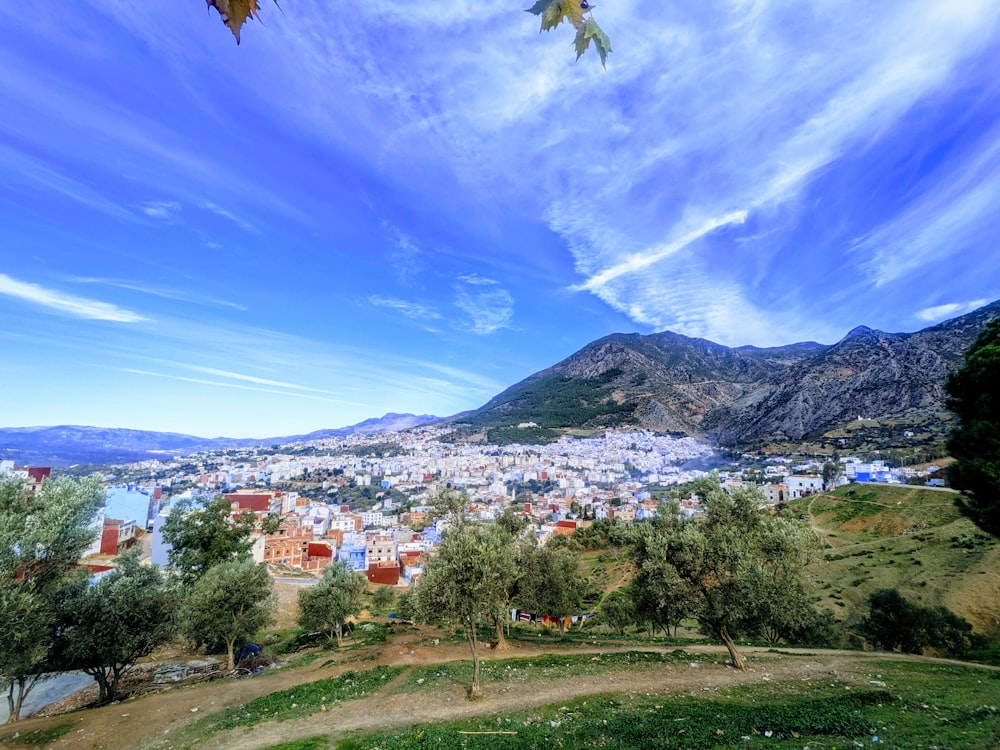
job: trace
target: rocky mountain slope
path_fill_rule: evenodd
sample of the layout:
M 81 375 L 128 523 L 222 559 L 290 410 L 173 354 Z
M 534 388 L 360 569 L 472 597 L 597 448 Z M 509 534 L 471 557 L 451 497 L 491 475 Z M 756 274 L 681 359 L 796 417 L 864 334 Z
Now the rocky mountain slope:
M 893 421 L 901 430 L 908 426 L 925 430 L 945 411 L 944 383 L 948 372 L 961 365 L 964 353 L 987 321 L 1000 314 L 1000 300 L 967 315 L 912 333 L 892 334 L 859 326 L 830 347 L 809 342 L 774 348 L 730 347 L 669 332 L 648 335 L 616 334 L 597 340 L 563 361 L 516 384 L 474 412 L 468 413 L 455 420 L 475 428 L 505 428 L 531 422 L 542 428 L 592 428 L 632 425 L 709 437 L 726 445 L 744 446 L 815 438 L 860 418 Z

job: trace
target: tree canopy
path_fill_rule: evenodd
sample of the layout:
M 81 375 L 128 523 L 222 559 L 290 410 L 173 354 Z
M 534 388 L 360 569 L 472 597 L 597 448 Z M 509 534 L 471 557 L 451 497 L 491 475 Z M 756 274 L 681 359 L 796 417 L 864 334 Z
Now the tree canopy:
M 787 515 L 771 515 L 761 508 L 766 502 L 758 488 L 743 487 L 727 493 L 715 482 L 700 482 L 696 486 L 706 509 L 705 520 L 676 518 L 673 506 L 666 506 L 658 521 L 646 527 L 637 526 L 632 550 L 640 585 L 644 579 L 654 584 L 653 595 L 663 608 L 672 606 L 672 596 L 676 596 L 684 608 L 727 646 L 734 668 L 745 669 L 744 659 L 736 649 L 733 631 L 757 629 L 786 611 L 798 611 L 809 604 L 799 576 L 816 539 L 808 525 Z
M 348 618 L 357 614 L 361 611 L 362 598 L 367 586 L 367 577 L 355 571 L 345 561 L 339 561 L 325 567 L 319 582 L 313 587 L 301 590 L 298 597 L 300 611 L 298 620 L 300 627 L 307 631 L 324 633 L 330 641 L 336 640 L 338 646 L 342 644 L 344 627 Z
M 436 555 L 426 564 L 422 580 L 416 591 L 417 607 L 420 618 L 428 622 L 461 625 L 465 631 L 473 660 L 473 680 L 468 692 L 470 698 L 481 698 L 478 624 L 489 620 L 492 614 L 505 607 L 511 586 L 510 577 L 516 573 L 516 547 L 511 536 L 493 526 L 474 526 L 465 524 L 450 530 L 440 544 Z
M 963 509 L 978 526 L 995 536 L 1000 536 L 1000 318 L 996 318 L 987 325 L 969 349 L 963 366 L 949 376 L 946 387 L 949 398 L 946 405 L 958 416 L 959 423 L 953 430 L 947 445 L 949 452 L 957 461 L 947 470 L 951 484 L 964 492 Z
M 29 495 L 20 481 L 0 479 L 0 635 L 0 685 L 6 689 L 9 709 L 8 722 L 17 720 L 24 699 L 46 672 L 51 671 L 51 659 L 57 627 L 57 606 L 77 573 L 76 564 L 98 533 L 94 522 L 104 501 L 104 493 L 96 477 L 77 481 L 65 477 L 45 480 L 39 490 Z
M 129 553 L 118 557 L 115 569 L 92 586 L 85 580 L 61 603 L 60 633 L 57 639 L 57 662 L 62 670 L 78 669 L 93 677 L 99 686 L 99 700 L 103 703 L 115 700 L 120 681 L 138 660 L 169 640 L 175 632 L 174 614 L 176 606 L 176 596 L 166 585 L 159 567 L 139 564 L 137 554 Z
M 560 632 L 565 631 L 565 618 L 581 613 L 586 585 L 576 555 L 567 550 L 547 546 L 532 551 L 522 559 L 524 569 L 515 599 L 520 608 L 559 619 Z
M 189 500 L 178 502 L 172 509 L 163 526 L 163 539 L 170 547 L 168 554 L 169 567 L 177 571 L 185 584 L 190 585 L 215 564 L 228 561 L 248 553 L 253 543 L 251 536 L 255 523 L 254 513 L 246 513 L 234 518 L 230 501 L 220 495 L 200 506 Z
M 229 670 L 234 668 L 235 644 L 241 640 L 247 640 L 271 621 L 276 605 L 272 581 L 265 564 L 255 564 L 248 556 L 213 565 L 191 587 L 182 606 L 182 629 L 198 644 L 210 646 L 221 643 L 226 647 Z

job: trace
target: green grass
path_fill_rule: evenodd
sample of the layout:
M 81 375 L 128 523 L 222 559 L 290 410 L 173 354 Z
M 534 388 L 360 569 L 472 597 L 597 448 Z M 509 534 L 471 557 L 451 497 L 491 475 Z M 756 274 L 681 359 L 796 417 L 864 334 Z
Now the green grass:
M 30 731 L 22 733 L 16 733 L 0 736 L 0 742 L 12 745 L 47 745 L 64 736 L 70 732 L 73 727 L 73 723 L 64 723 L 48 728 Z
M 321 735 L 272 746 L 265 750 L 328 750 L 330 746 L 329 739 L 325 736 Z
M 409 727 L 349 737 L 337 743 L 338 750 L 452 748 L 487 748 L 495 750 L 530 748 L 685 748 L 689 749 L 762 748 L 789 750 L 867 747 L 897 750 L 984 750 L 1000 746 L 1000 674 L 980 669 L 888 662 L 869 665 L 853 684 L 835 677 L 820 682 L 759 685 L 727 689 L 705 695 L 598 695 L 513 714 Z
M 243 727 L 250 727 L 266 721 L 285 721 L 314 714 L 340 702 L 362 699 L 381 689 L 402 672 L 403 668 L 378 667 L 373 669 L 360 672 L 350 671 L 336 678 L 324 679 L 268 694 L 247 703 L 206 716 L 192 726 L 192 732 L 203 735 Z
M 670 653 L 630 651 L 618 653 L 541 655 L 534 657 L 482 661 L 480 677 L 482 683 L 522 683 L 543 679 L 561 679 L 597 675 L 615 670 L 641 670 L 661 667 L 665 664 L 713 661 L 718 659 L 706 655 L 692 654 L 678 650 Z M 472 679 L 472 661 L 462 661 L 435 665 L 412 670 L 398 688 L 399 692 L 416 692 L 422 690 L 439 688 L 446 685 L 469 685 Z
M 984 559 L 1000 550 L 1000 542 L 981 533 L 958 512 L 953 495 L 917 487 L 854 484 L 824 495 L 794 501 L 791 505 L 794 512 L 808 516 L 828 546 L 805 570 L 820 595 L 819 607 L 834 609 L 840 619 L 857 619 L 865 610 L 867 597 L 879 588 L 895 588 L 908 598 L 925 606 L 943 605 L 974 622 L 988 623 L 994 615 L 982 610 L 985 603 L 975 592 L 987 590 L 996 575 Z

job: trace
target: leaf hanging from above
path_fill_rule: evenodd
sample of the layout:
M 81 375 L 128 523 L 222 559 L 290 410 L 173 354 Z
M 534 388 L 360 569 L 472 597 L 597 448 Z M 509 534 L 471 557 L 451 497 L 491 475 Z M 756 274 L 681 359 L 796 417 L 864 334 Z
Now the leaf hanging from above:
M 585 23 L 577 27 L 577 32 L 575 40 L 575 47 L 577 54 L 577 59 L 587 50 L 592 39 L 602 62 L 602 66 L 606 68 L 606 61 L 608 54 L 612 51 L 609 38 L 592 18 L 588 18 Z
M 216 9 L 225 25 L 231 30 L 238 45 L 240 42 L 240 31 L 248 17 L 260 18 L 258 14 L 260 8 L 258 0 L 207 0 L 208 7 Z
M 538 0 L 526 11 L 542 17 L 540 31 L 548 31 L 557 26 L 565 19 L 576 29 L 575 48 L 577 52 L 577 59 L 587 50 L 592 39 L 602 61 L 602 66 L 606 66 L 607 55 L 611 52 L 610 39 L 591 17 L 583 18 L 595 7 L 587 0 Z

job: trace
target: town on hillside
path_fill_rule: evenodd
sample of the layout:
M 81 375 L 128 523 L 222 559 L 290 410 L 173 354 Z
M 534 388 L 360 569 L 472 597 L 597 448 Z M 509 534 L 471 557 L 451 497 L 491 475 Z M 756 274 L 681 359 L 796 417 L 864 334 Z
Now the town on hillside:
M 773 456 L 755 469 L 721 463 L 713 447 L 696 439 L 643 431 L 610 431 L 598 437 L 566 437 L 547 445 L 480 445 L 449 442 L 449 428 L 421 427 L 405 431 L 343 437 L 262 449 L 233 449 L 118 467 L 108 477 L 106 508 L 97 521 L 101 530 L 84 559 L 97 574 L 109 569 L 112 557 L 142 541 L 149 560 L 166 565 L 168 548 L 161 534 L 165 520 L 177 503 L 225 495 L 234 515 L 250 513 L 258 520 L 252 556 L 278 574 L 318 574 L 332 562 L 342 560 L 377 584 L 410 586 L 419 580 L 425 559 L 440 542 L 449 520 L 435 513 L 435 499 L 441 490 L 464 491 L 469 499 L 465 511 L 470 522 L 489 522 L 511 507 L 531 524 L 540 544 L 604 518 L 629 523 L 654 516 L 670 491 L 706 475 L 713 465 L 727 490 L 751 482 L 759 486 L 768 503 L 774 506 L 848 482 L 869 482 L 941 484 L 935 465 L 921 470 L 846 456 L 831 464 L 813 458 L 798 464 Z M 0 474 L 22 479 L 30 491 L 51 474 L 50 469 L 18 467 L 13 461 L 2 461 Z M 694 494 L 679 499 L 681 514 L 698 518 L 704 511 Z

